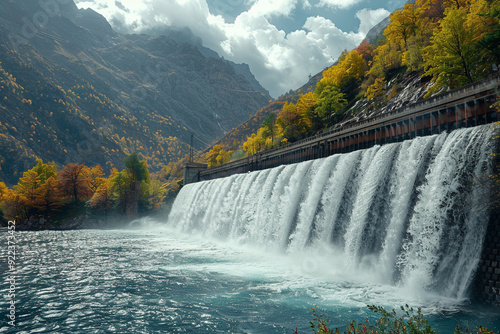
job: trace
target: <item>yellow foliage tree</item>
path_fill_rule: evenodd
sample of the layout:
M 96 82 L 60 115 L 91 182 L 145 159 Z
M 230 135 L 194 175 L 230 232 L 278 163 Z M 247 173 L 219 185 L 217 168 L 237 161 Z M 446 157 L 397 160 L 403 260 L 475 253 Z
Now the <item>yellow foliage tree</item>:
M 111 183 L 111 178 L 108 179 L 102 179 L 102 182 L 96 190 L 93 195 L 90 201 L 91 207 L 99 211 L 104 210 L 106 218 L 109 211 L 114 203 L 113 189 Z
M 301 95 L 297 102 L 296 106 L 297 112 L 299 116 L 303 121 L 303 126 L 306 128 L 310 128 L 312 125 L 312 119 L 314 115 L 314 111 L 316 104 L 317 100 L 317 96 L 314 92 L 311 92 Z
M 20 197 L 25 203 L 28 207 L 35 207 L 41 194 L 40 189 L 42 184 L 40 176 L 35 170 L 31 169 L 23 173 L 23 177 L 19 179 L 18 184 L 14 187 Z
M 26 198 L 19 194 L 19 192 L 13 189 L 7 189 L 7 192 L 5 193 L 3 198 L 5 211 L 4 211 L 9 219 L 21 220 L 28 217 L 29 213 L 26 204 Z
M 365 97 L 370 100 L 374 99 L 374 98 L 382 95 L 385 94 L 385 87 L 387 83 L 385 79 L 383 78 L 377 78 L 374 83 L 368 87 L 366 93 L 365 92 Z
M 39 191 L 39 195 L 37 200 L 35 204 L 38 209 L 46 215 L 48 215 L 62 206 L 63 204 L 61 200 L 62 197 L 59 188 L 59 183 L 57 178 L 51 175 L 40 187 Z
M 487 3 L 483 0 L 477 0 L 471 8 L 473 10 L 469 13 L 465 7 L 450 7 L 445 10 L 445 16 L 441 22 L 439 29 L 436 29 L 431 40 L 431 45 L 425 48 L 424 58 L 425 62 L 425 70 L 427 75 L 432 76 L 434 85 L 427 95 L 432 94 L 440 88 L 444 86 L 452 88 L 473 82 L 478 79 L 487 72 L 485 67 L 490 65 L 486 64 L 482 61 L 485 55 L 484 51 L 478 48 L 478 42 L 487 31 L 488 18 L 478 14 L 486 11 Z
M 466 10 L 468 10 L 473 2 L 475 1 L 473 0 L 443 0 L 444 5 L 447 7 L 456 9 L 457 8 L 462 8 Z
M 419 24 L 419 18 L 422 17 L 423 11 L 423 7 L 418 7 L 412 3 L 408 3 L 403 6 L 403 9 L 395 10 L 390 16 L 391 22 L 384 31 L 384 34 L 387 38 L 388 42 L 399 46 L 400 50 L 408 50 L 408 41 L 411 36 L 415 35 Z
M 277 117 L 276 123 L 278 126 L 278 131 L 289 141 L 293 141 L 300 138 L 307 133 L 308 127 L 309 129 L 310 120 L 307 119 L 305 114 L 301 114 L 294 103 L 290 103 L 286 102 L 283 106 Z
M 6 196 L 7 194 L 8 188 L 4 182 L 0 182 L 0 202 L 2 202 Z
M 89 173 L 90 180 L 89 181 L 90 189 L 92 194 L 94 194 L 102 183 L 104 182 L 104 172 L 101 166 L 99 164 L 95 166 L 90 168 Z
M 226 149 L 221 145 L 216 145 L 206 154 L 207 164 L 208 162 L 208 167 L 214 167 L 230 161 L 233 151 L 226 151 Z
M 167 185 L 163 184 L 160 180 L 154 179 L 156 180 L 151 180 L 150 185 L 149 183 L 147 191 L 148 193 L 148 202 L 150 207 L 154 209 L 158 209 L 165 198 L 167 193 L 166 186 Z
M 323 76 L 318 85 L 316 91 L 318 96 L 326 86 L 335 86 L 340 88 L 343 92 L 347 89 L 354 90 L 358 87 L 352 87 L 353 82 L 359 82 L 363 77 L 365 73 L 365 62 L 363 56 L 356 50 L 352 50 L 352 51 L 344 53 L 339 60 L 338 64 L 330 67 L 323 72 Z
M 242 148 L 247 154 L 248 155 L 252 155 L 257 153 L 261 151 L 265 148 L 266 140 L 262 133 L 264 132 L 263 128 L 261 128 L 256 132 L 258 133 L 254 133 L 249 137 L 247 137 L 247 139 Z

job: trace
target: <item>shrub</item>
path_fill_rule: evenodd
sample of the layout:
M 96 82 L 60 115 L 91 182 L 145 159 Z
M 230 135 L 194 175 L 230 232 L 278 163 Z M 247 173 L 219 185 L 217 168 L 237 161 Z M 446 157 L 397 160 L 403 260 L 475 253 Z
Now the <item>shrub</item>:
M 340 332 L 338 328 L 334 330 L 329 327 L 329 316 L 325 320 L 324 315 L 317 315 L 316 308 L 313 308 L 314 319 L 310 323 L 314 333 L 319 334 L 372 334 L 376 333 L 383 334 L 432 334 L 437 332 L 431 328 L 424 316 L 420 308 L 415 309 L 406 305 L 401 307 L 401 312 L 397 312 L 393 309 L 390 313 L 382 307 L 373 305 L 366 306 L 372 311 L 380 314 L 380 318 L 374 324 L 370 324 L 369 319 L 364 322 L 359 322 L 353 321 L 347 326 L 345 331 Z M 494 334 L 494 332 L 480 326 L 472 330 L 468 327 L 464 328 L 457 326 L 455 330 L 454 334 Z M 294 334 L 298 334 L 297 329 Z

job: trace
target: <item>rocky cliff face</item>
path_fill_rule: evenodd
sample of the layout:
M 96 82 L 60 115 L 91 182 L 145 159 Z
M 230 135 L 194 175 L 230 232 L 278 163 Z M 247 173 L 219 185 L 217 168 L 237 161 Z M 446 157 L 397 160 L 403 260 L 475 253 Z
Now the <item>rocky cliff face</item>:
M 24 0 L 7 0 L 0 3 L 0 179 L 13 185 L 22 172 L 34 165 L 36 157 L 62 164 L 70 162 L 84 162 L 89 165 L 98 163 L 109 168 L 113 166 L 120 168 L 124 157 L 134 151 L 147 160 L 151 169 L 155 170 L 187 153 L 191 132 L 195 135 L 194 147 L 200 149 L 220 138 L 266 104 L 270 98 L 266 90 L 249 76 L 245 67 L 237 66 L 215 56 L 204 55 L 196 45 L 165 36 L 137 35 L 125 35 L 115 32 L 102 16 L 91 10 L 79 10 L 73 2 L 68 0 L 52 0 L 43 2 Z

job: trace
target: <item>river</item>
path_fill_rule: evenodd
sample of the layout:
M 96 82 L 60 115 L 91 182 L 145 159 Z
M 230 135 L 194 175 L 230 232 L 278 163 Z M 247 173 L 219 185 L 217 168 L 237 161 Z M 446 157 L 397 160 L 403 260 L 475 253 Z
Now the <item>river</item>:
M 336 273 L 335 267 L 327 262 L 325 253 L 311 253 L 296 257 L 216 240 L 199 235 L 186 234 L 165 226 L 164 222 L 144 221 L 132 228 L 120 230 L 104 230 L 16 232 L 18 260 L 13 271 L 2 273 L 2 290 L 0 332 L 5 333 L 292 333 L 297 326 L 300 333 L 312 333 L 308 323 L 313 317 L 312 307 L 318 306 L 318 312 L 330 316 L 332 327 L 344 328 L 353 319 L 362 320 L 371 315 L 365 304 L 377 304 L 389 308 L 407 304 L 418 306 L 425 300 L 424 310 L 433 326 L 441 333 L 451 333 L 456 324 L 480 324 L 498 330 L 500 326 L 498 309 L 472 304 L 468 301 L 447 300 L 437 295 L 415 295 L 410 291 L 381 282 L 375 283 L 369 272 Z M 16 276 L 16 312 L 15 326 L 8 325 L 7 277 L 12 274 Z

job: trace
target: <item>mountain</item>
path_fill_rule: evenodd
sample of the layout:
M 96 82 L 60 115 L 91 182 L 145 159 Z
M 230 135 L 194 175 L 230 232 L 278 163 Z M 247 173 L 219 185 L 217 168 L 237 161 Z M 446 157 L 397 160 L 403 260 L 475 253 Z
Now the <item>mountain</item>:
M 377 42 L 384 37 L 383 34 L 384 31 L 390 23 L 391 22 L 390 17 L 389 15 L 388 17 L 387 17 L 372 28 L 370 30 L 367 34 L 364 39 L 364 41 L 366 41 L 370 44 L 377 45 Z
M 14 185 L 21 174 L 36 163 L 35 158 L 56 162 L 60 165 L 71 162 L 93 165 L 99 163 L 107 169 L 123 166 L 123 159 L 133 151 L 146 160 L 151 170 L 156 171 L 188 153 L 191 133 L 195 135 L 194 148 L 200 150 L 216 140 L 268 103 L 270 96 L 257 82 L 246 65 L 237 65 L 204 50 L 204 55 L 195 43 L 170 36 L 160 35 L 128 35 L 115 32 L 105 18 L 91 9 L 78 9 L 73 1 L 55 1 L 5 0 L 0 4 L 0 179 Z
M 179 27 L 164 27 L 160 28 L 156 28 L 144 31 L 144 33 L 153 36 L 166 36 L 179 42 L 183 42 L 191 44 L 197 47 L 201 54 L 207 57 L 211 57 L 216 59 L 220 59 L 218 53 L 204 46 L 201 38 L 193 34 L 189 27 L 177 28 Z M 237 64 L 228 60 L 224 61 L 234 69 L 236 73 L 244 76 L 252 86 L 254 90 L 258 91 L 266 95 L 270 95 L 268 91 L 260 85 L 251 71 L 248 64 Z

